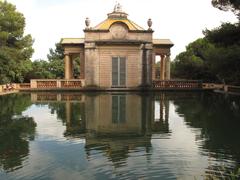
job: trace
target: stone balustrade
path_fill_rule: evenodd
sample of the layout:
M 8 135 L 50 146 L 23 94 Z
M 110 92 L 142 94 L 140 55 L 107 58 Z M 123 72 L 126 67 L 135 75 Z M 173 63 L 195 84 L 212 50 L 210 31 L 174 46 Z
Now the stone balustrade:
M 30 84 L 31 84 L 30 88 L 33 89 L 60 89 L 58 88 L 64 89 L 69 88 L 73 89 L 82 88 L 85 84 L 83 79 L 67 79 L 69 80 L 63 79 L 33 79 Z
M 202 83 L 201 81 L 191 80 L 154 80 L 153 83 L 153 88 L 156 89 L 201 89 L 202 87 Z

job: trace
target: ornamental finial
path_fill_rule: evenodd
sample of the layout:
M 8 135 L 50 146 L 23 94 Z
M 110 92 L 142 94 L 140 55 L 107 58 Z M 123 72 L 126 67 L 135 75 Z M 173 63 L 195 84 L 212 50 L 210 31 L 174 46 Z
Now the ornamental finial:
M 151 26 L 152 28 L 152 21 L 150 17 L 147 22 L 149 28 L 148 29 L 148 30 L 152 30 Z

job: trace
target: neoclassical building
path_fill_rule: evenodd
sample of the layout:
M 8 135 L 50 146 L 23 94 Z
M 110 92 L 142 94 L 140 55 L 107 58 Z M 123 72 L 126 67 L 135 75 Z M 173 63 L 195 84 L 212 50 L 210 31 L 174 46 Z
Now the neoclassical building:
M 113 88 L 127 88 L 150 87 L 152 86 L 152 81 L 159 77 L 162 80 L 166 80 L 170 79 L 170 49 L 174 44 L 168 39 L 153 39 L 152 22 L 150 18 L 147 23 L 149 29 L 145 29 L 128 19 L 128 14 L 123 11 L 121 5 L 117 4 L 112 12 L 107 15 L 107 19 L 100 23 L 94 27 L 90 27 L 90 21 L 87 17 L 85 21 L 86 27 L 84 30 L 84 38 L 64 38 L 60 41 L 64 48 L 65 60 L 65 79 L 69 80 L 73 78 L 73 57 L 80 56 L 80 79 L 84 81 L 84 87 Z M 160 72 L 159 76 L 156 75 L 156 66 L 155 62 L 156 56 L 160 56 Z

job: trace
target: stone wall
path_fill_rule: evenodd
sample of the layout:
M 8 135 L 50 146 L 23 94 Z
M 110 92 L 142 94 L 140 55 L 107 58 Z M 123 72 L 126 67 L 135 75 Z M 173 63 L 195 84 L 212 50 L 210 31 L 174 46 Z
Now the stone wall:
M 142 69 L 141 67 L 142 63 L 141 54 L 141 50 L 139 46 L 100 46 L 98 51 L 99 55 L 99 82 L 100 87 L 111 87 L 112 83 L 112 57 L 126 57 L 126 86 L 129 87 L 136 87 L 140 85 L 141 83 L 141 75 Z

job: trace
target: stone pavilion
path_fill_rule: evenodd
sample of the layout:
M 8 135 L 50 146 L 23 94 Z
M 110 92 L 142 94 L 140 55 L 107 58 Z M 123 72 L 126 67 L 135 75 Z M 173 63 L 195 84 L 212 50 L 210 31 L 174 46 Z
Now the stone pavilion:
M 153 39 L 152 21 L 150 18 L 147 22 L 149 28 L 145 29 L 128 19 L 128 14 L 123 11 L 120 4 L 116 4 L 113 11 L 107 15 L 107 19 L 100 23 L 94 27 L 90 27 L 90 21 L 87 17 L 85 21 L 86 26 L 84 30 L 84 38 L 65 38 L 61 39 L 61 44 L 63 45 L 65 57 L 64 59 L 65 67 L 65 79 L 68 80 L 74 79 L 73 70 L 73 57 L 80 56 L 80 74 L 79 79 L 84 81 L 84 87 L 95 87 L 103 89 L 114 89 L 123 88 L 127 89 L 136 88 L 146 88 L 152 86 L 152 81 L 158 78 L 161 80 L 170 80 L 170 49 L 174 44 L 168 39 Z M 160 69 L 157 76 L 155 62 L 156 56 L 160 56 Z

